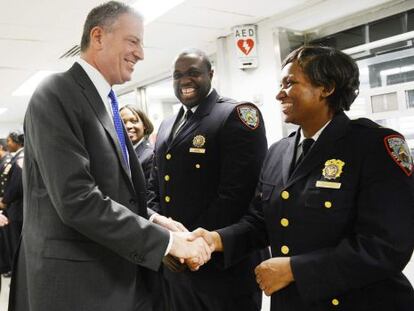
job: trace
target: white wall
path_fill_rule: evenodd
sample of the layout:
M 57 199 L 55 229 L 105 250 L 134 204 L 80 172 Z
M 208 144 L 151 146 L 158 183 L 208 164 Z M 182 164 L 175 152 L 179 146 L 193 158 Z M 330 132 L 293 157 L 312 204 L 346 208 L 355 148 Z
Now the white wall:
M 0 138 L 6 138 L 10 132 L 17 130 L 22 131 L 23 129 L 22 123 L 17 121 L 15 122 L 1 122 L 0 125 Z
M 238 68 L 236 49 L 236 45 L 232 35 L 217 39 L 216 64 L 216 77 L 215 84 L 218 90 L 221 95 L 239 100 L 251 101 L 258 105 L 264 117 L 269 145 L 282 138 L 282 122 L 279 104 L 275 99 L 279 86 L 280 66 L 281 66 L 278 43 L 274 39 L 273 30 L 271 21 L 267 20 L 257 25 L 257 39 L 258 67 L 253 69 L 248 69 L 242 70 Z

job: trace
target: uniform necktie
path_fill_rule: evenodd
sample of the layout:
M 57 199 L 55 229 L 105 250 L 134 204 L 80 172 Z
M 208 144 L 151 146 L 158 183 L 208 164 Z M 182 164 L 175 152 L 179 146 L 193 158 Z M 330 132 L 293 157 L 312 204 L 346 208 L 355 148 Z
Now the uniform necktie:
M 297 167 L 304 158 L 312 146 L 315 141 L 311 138 L 307 138 L 302 141 L 302 152 L 301 154 L 296 162 L 295 167 Z
M 303 140 L 302 145 L 302 152 L 303 156 L 307 156 L 306 155 L 312 146 L 314 142 L 315 141 L 311 138 L 307 138 Z
M 115 94 L 112 88 L 108 96 L 111 100 L 111 104 L 113 115 L 113 120 L 115 128 L 121 148 L 123 155 L 124 160 L 128 167 L 128 160 L 126 144 L 125 137 L 124 135 L 122 122 L 119 114 L 118 107 L 118 102 Z
M 185 125 L 191 117 L 193 114 L 192 110 L 190 109 L 188 109 L 185 114 L 184 117 L 184 119 L 182 123 L 180 124 L 175 132 L 174 137 L 177 136 L 177 135 Z

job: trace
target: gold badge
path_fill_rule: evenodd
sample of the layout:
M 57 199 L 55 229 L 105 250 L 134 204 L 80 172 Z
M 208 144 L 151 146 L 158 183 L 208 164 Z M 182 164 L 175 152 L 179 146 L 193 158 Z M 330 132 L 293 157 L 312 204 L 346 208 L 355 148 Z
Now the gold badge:
M 198 148 L 202 148 L 204 145 L 206 141 L 205 137 L 201 135 L 198 135 L 194 137 L 192 142 L 194 147 Z
M 325 179 L 332 180 L 338 178 L 339 178 L 342 173 L 344 164 L 345 166 L 345 162 L 335 159 L 330 159 L 325 162 L 325 167 L 322 171 L 322 174 Z

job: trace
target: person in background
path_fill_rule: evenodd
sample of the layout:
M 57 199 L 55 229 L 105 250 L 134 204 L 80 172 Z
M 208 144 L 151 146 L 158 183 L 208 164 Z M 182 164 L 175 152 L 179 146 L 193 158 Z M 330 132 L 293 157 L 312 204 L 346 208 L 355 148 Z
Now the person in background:
M 123 311 L 151 310 L 151 306 L 145 276 L 147 269 L 157 270 L 166 254 L 183 259 L 195 257 L 202 264 L 210 259 L 210 249 L 202 239 L 190 243 L 184 233 L 171 232 L 149 221 L 151 211 L 147 209 L 145 182 L 142 171 L 119 115 L 117 98 L 112 87 L 130 80 L 137 62 L 143 60 L 143 18 L 131 7 L 118 1 L 110 1 L 100 5 L 91 10 L 86 19 L 81 42 L 81 56 L 68 71 L 50 76 L 42 82 L 31 97 L 25 116 L 24 209 L 25 219 L 20 246 L 15 262 L 10 288 L 9 311 L 72 311 L 76 310 Z
M 5 210 L 1 210 L 0 213 L 0 274 L 6 275 L 10 275 L 11 268 L 10 257 L 8 247 L 6 240 L 6 235 L 5 231 L 8 228 L 4 228 L 8 223 L 8 219 L 5 214 Z M 7 146 L 7 138 L 1 138 L 0 141 L 0 203 L 4 194 L 5 186 L 7 184 L 8 176 L 11 167 L 10 162 L 12 157 L 8 151 Z M 1 276 L 0 278 L 0 289 L 1 287 Z
M 23 191 L 22 172 L 24 161 L 24 134 L 20 132 L 16 131 L 10 133 L 7 138 L 7 147 L 12 156 L 10 163 L 6 164 L 5 171 L 8 171 L 7 183 L 5 183 L 4 192 L 0 204 L 1 210 L 6 209 L 6 212 L 9 223 L 4 231 L 5 235 L 5 239 L 8 246 L 7 248 L 9 257 L 9 262 L 12 263 L 19 243 L 23 222 Z
M 148 182 L 149 177 L 152 166 L 153 156 L 153 147 L 148 138 L 152 133 L 154 129 L 153 125 L 146 114 L 141 110 L 137 107 L 132 105 L 126 105 L 120 109 L 120 115 L 123 121 L 127 131 L 129 137 L 133 145 L 135 152 L 142 167 L 146 181 Z
M 280 102 L 285 121 L 300 126 L 297 131 L 271 146 L 264 163 L 256 194 L 248 214 L 243 217 L 239 223 L 210 233 L 200 228 L 194 236 L 205 236 L 216 250 L 224 251 L 224 261 L 228 263 L 253 250 L 267 245 L 271 247 L 273 257 L 257 266 L 255 270 L 257 282 L 265 293 L 271 297 L 271 311 L 339 310 L 356 311 L 397 311 L 414 310 L 414 290 L 402 271 L 412 255 L 414 244 L 414 174 L 413 159 L 404 137 L 392 129 L 384 128 L 368 119 L 350 120 L 343 112 L 349 110 L 359 92 L 359 72 L 357 64 L 351 57 L 334 48 L 314 46 L 303 46 L 290 53 L 282 63 L 281 84 L 276 98 Z
M 163 121 L 158 132 L 155 147 L 155 159 L 150 181 L 148 206 L 166 217 L 170 217 L 190 230 L 200 226 L 212 229 L 218 229 L 238 221 L 247 209 L 255 187 L 267 148 L 264 123 L 259 109 L 251 103 L 237 101 L 219 95 L 212 85 L 213 72 L 209 58 L 203 51 L 196 49 L 187 49 L 178 55 L 174 63 L 173 80 L 174 91 L 182 106 L 178 114 Z M 179 273 L 163 268 L 167 284 L 170 307 L 171 311 L 200 310 L 222 311 L 229 310 L 247 311 L 260 310 L 261 306 L 262 294 L 256 283 L 253 268 L 268 256 L 267 252 L 252 252 L 248 258 L 240 259 L 232 268 L 222 269 L 220 256 L 215 257 L 206 265 L 195 272 L 185 271 Z

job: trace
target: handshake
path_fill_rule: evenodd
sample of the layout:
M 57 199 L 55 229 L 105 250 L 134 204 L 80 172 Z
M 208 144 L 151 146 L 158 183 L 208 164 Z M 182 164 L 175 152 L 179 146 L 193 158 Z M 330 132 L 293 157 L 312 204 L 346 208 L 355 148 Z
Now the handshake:
M 197 229 L 192 232 L 190 232 L 180 223 L 160 215 L 157 215 L 152 221 L 171 231 L 173 239 L 171 247 L 163 262 L 168 268 L 174 271 L 183 271 L 187 266 L 190 270 L 195 271 L 210 260 L 212 253 L 216 251 L 222 251 L 222 242 L 218 233 L 213 231 L 211 232 L 201 228 Z

